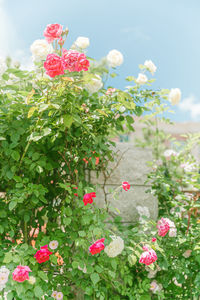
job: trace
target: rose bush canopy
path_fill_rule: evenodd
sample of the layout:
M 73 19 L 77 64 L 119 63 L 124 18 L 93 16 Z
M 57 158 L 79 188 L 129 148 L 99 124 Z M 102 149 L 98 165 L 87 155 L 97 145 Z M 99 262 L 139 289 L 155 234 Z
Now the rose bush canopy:
M 34 41 L 30 47 L 35 69 L 28 71 L 22 70 L 9 59 L 0 62 L 1 85 L 0 90 L 0 220 L 0 240 L 1 244 L 0 261 L 0 291 L 2 299 L 83 299 L 140 299 L 175 299 L 187 299 L 191 296 L 200 296 L 200 278 L 199 273 L 200 255 L 199 232 L 199 194 L 184 195 L 183 187 L 191 184 L 197 191 L 200 185 L 197 164 L 190 154 L 188 144 L 178 156 L 174 150 L 158 148 L 163 146 L 164 135 L 156 128 L 155 132 L 149 127 L 154 126 L 153 119 L 167 109 L 167 103 L 177 104 L 181 97 L 180 89 L 154 91 L 151 86 L 154 80 L 148 78 L 155 73 L 157 68 L 151 60 L 145 60 L 137 77 L 127 76 L 128 85 L 123 91 L 107 85 L 107 78 L 116 76 L 115 69 L 123 63 L 123 55 L 117 50 L 112 50 L 99 62 L 86 56 L 86 50 L 90 43 L 88 37 L 78 37 L 71 47 L 65 46 L 69 30 L 58 24 L 49 24 L 44 30 L 44 39 Z M 159 200 L 159 222 L 150 220 L 148 208 L 138 207 L 139 223 L 124 226 L 120 217 L 113 217 L 113 209 L 106 198 L 104 208 L 99 208 L 95 202 L 98 195 L 90 177 L 91 171 L 113 175 L 108 169 L 108 162 L 118 160 L 114 150 L 115 144 L 112 138 L 121 132 L 134 131 L 134 117 L 143 115 L 151 138 L 144 141 L 140 145 L 152 147 L 155 158 L 149 178 L 152 184 L 152 191 Z M 125 177 L 123 183 L 113 192 L 113 197 L 120 197 L 120 192 L 127 193 L 133 188 Z M 190 137 L 190 148 L 199 139 Z

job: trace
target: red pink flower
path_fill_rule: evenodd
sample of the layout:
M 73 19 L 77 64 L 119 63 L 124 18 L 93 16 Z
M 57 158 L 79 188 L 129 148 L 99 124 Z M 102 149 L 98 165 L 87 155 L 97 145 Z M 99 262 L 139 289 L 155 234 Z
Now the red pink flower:
M 29 280 L 29 272 L 32 272 L 28 266 L 24 266 L 18 265 L 16 269 L 14 270 L 12 274 L 13 278 L 13 280 L 18 282 L 22 282 L 26 280 Z
M 46 71 L 46 74 L 53 78 L 54 77 L 58 75 L 60 75 L 64 74 L 64 66 L 63 61 L 61 57 L 53 53 L 52 54 L 48 54 L 45 62 L 44 63 L 44 67 Z
M 144 251 L 141 255 L 139 261 L 139 263 L 142 263 L 148 266 L 149 265 L 153 263 L 157 260 L 157 256 L 155 251 L 152 249 L 148 249 L 147 247 L 143 249 L 147 251 Z
M 124 181 L 122 184 L 122 188 L 126 191 L 128 191 L 130 188 L 130 184 L 128 182 Z
M 46 246 L 43 246 L 39 249 L 41 250 L 38 250 L 34 256 L 36 259 L 38 263 L 42 263 L 48 261 L 51 254 L 54 254 L 48 250 L 48 245 L 44 245 Z
M 69 50 L 63 49 L 62 60 L 63 58 L 64 68 L 70 72 L 79 72 L 83 70 L 83 71 L 87 71 L 89 67 L 89 62 L 86 57 L 85 54 L 79 52 L 75 50 Z
M 94 192 L 90 193 L 88 193 L 84 195 L 83 200 L 85 207 L 89 202 L 90 204 L 93 203 L 93 198 L 97 197 L 96 196 L 96 193 Z
M 44 36 L 48 43 L 51 43 L 56 39 L 60 38 L 63 31 L 63 26 L 59 24 L 49 24 L 44 31 Z
M 167 218 L 160 218 L 162 219 L 158 221 L 157 226 L 158 231 L 158 235 L 163 237 L 167 234 L 170 229 L 170 226 L 168 221 Z
M 92 255 L 99 253 L 105 248 L 104 243 L 105 238 L 103 238 L 98 240 L 88 248 L 90 249 L 89 250 Z

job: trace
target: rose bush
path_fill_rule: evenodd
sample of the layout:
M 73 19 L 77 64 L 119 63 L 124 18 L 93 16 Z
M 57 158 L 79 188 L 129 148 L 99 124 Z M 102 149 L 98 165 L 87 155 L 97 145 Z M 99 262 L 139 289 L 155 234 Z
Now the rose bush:
M 99 63 L 91 60 L 83 53 L 76 50 L 63 48 L 68 32 L 59 24 L 50 24 L 43 32 L 48 43 L 52 43 L 53 50 L 50 54 L 48 46 L 45 58 L 43 43 L 39 52 L 40 44 L 36 43 L 35 54 L 40 56 L 40 60 L 36 61 L 34 71 L 24 71 L 7 61 L 7 66 L 2 73 L 0 93 L 0 157 L 0 192 L 0 234 L 1 249 L 0 256 L 0 288 L 3 299 L 6 295 L 8 300 L 17 299 L 116 299 L 161 299 L 166 294 L 172 295 L 174 284 L 170 281 L 170 290 L 168 294 L 164 289 L 169 281 L 168 268 L 184 264 L 189 252 L 183 256 L 184 261 L 176 256 L 176 240 L 168 235 L 159 234 L 157 222 L 150 221 L 148 211 L 139 208 L 140 217 L 138 226 L 123 226 L 119 216 L 112 221 L 110 204 L 106 202 L 104 208 L 96 207 L 95 200 L 98 196 L 90 178 L 90 171 L 105 172 L 109 161 L 116 160 L 113 148 L 115 144 L 110 138 L 118 131 L 133 130 L 134 115 L 139 116 L 144 112 L 152 109 L 147 108 L 147 103 L 159 105 L 169 92 L 141 88 L 142 84 L 151 84 L 152 80 L 147 78 L 145 71 L 153 73 L 156 69 L 152 62 L 142 66 L 139 80 L 131 76 L 127 77 L 127 81 L 134 83 L 124 91 L 106 86 L 106 80 L 110 73 L 109 67 L 118 67 L 123 61 L 123 55 L 114 49 L 108 56 Z M 170 280 L 174 278 L 179 282 L 184 278 L 174 270 L 170 275 Z M 130 184 L 125 180 L 118 189 L 129 192 Z M 187 250 L 197 251 L 190 243 L 181 248 L 184 254 Z M 169 227 L 177 226 L 177 218 L 168 218 Z M 152 283 L 152 271 L 159 274 L 158 279 Z M 166 209 L 162 209 L 160 217 L 167 218 Z M 174 255 L 169 250 L 169 244 L 174 246 Z M 88 88 L 90 84 L 95 84 L 95 89 Z M 195 268 L 192 259 L 190 268 Z M 158 188 L 156 194 L 160 197 Z M 195 282 L 199 282 L 198 275 Z M 14 274 L 12 279 L 10 273 Z

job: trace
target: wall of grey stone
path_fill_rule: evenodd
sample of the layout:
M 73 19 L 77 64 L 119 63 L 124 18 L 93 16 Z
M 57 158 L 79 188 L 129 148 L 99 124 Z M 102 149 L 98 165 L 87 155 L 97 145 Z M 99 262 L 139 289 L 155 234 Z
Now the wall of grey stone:
M 130 143 L 117 143 L 116 151 L 118 154 L 118 159 L 114 162 L 110 163 L 108 167 L 110 170 L 114 170 L 111 176 L 107 181 L 105 187 L 103 191 L 104 177 L 102 173 L 97 179 L 95 172 L 91 174 L 92 182 L 96 184 L 101 186 L 97 188 L 97 197 L 95 201 L 99 207 L 105 206 L 105 192 L 108 193 L 110 189 L 114 190 L 121 185 L 123 181 L 128 181 L 132 188 L 128 191 L 126 191 L 121 188 L 114 199 L 111 192 L 108 196 L 109 203 L 112 207 L 113 213 L 115 215 L 120 215 L 124 223 L 132 223 L 136 222 L 139 216 L 136 208 L 139 204 L 139 206 L 146 206 L 149 210 L 151 218 L 156 219 L 158 212 L 158 204 L 156 198 L 150 193 L 146 193 L 147 190 L 150 189 L 150 184 L 145 184 L 147 177 L 147 173 L 151 170 L 147 165 L 147 161 L 151 161 L 152 157 L 151 151 L 148 149 L 142 149 L 135 147 Z M 120 157 L 122 157 L 117 167 L 115 168 Z

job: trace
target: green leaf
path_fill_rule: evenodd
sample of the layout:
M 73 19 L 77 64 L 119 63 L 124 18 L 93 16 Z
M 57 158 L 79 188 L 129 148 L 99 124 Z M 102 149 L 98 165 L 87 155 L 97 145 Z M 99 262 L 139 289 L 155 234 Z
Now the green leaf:
M 12 292 L 10 292 L 6 295 L 7 299 L 7 300 L 11 300 L 15 297 L 14 296 Z
M 98 274 L 99 273 L 92 273 L 90 276 L 91 279 L 94 285 L 99 282 L 100 278 Z
M 50 261 L 54 264 L 57 265 L 57 257 L 55 255 L 51 255 L 50 257 Z
M 7 214 L 8 213 L 4 210 L 0 210 L 0 218 L 6 218 Z
M 70 128 L 73 122 L 73 117 L 71 115 L 67 114 L 63 116 L 63 120 L 64 124 L 67 128 Z
M 17 203 L 16 201 L 11 201 L 9 204 L 9 209 L 10 211 L 14 209 L 16 207 Z
M 15 151 L 12 151 L 11 155 L 14 160 L 19 161 L 20 157 L 20 156 L 19 152 Z
M 141 295 L 139 299 L 142 300 L 151 300 L 151 296 L 146 294 L 145 295 Z
M 12 261 L 13 257 L 12 258 L 12 253 L 8 252 L 5 254 L 4 260 L 3 258 L 3 263 L 10 263 Z
M 34 113 L 36 109 L 37 111 L 37 107 L 31 107 L 29 110 L 28 114 L 28 118 L 30 118 Z
M 40 300 L 43 295 L 43 291 L 40 286 L 36 286 L 34 289 L 34 292 L 35 296 L 39 298 Z
M 85 237 L 86 235 L 85 231 L 79 231 L 78 233 L 80 237 Z
M 41 279 L 45 281 L 48 280 L 48 277 L 46 273 L 42 271 L 38 271 L 38 275 Z

